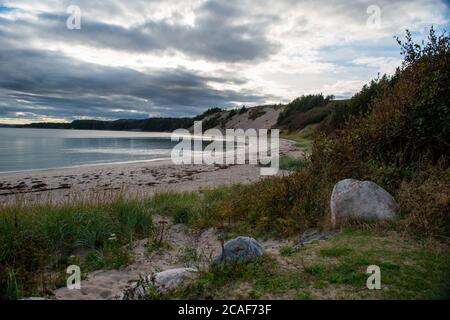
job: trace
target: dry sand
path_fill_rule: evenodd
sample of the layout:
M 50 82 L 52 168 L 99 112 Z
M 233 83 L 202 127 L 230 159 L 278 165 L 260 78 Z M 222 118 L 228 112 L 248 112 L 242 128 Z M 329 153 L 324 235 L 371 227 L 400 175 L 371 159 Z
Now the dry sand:
M 211 260 L 220 253 L 221 245 L 218 239 L 218 234 L 216 230 L 212 228 L 200 233 L 189 229 L 185 225 L 179 224 L 173 225 L 170 218 L 158 216 L 154 218 L 155 225 L 164 220 L 167 224 L 164 236 L 164 240 L 169 246 L 160 252 L 149 253 L 146 249 L 149 240 L 146 239 L 134 242 L 130 249 L 134 262 L 126 267 L 118 270 L 103 270 L 95 271 L 89 274 L 86 279 L 81 281 L 81 289 L 77 290 L 70 290 L 64 287 L 55 291 L 55 299 L 68 300 L 103 300 L 122 299 L 124 292 L 130 288 L 139 280 L 160 271 L 183 267 L 192 267 L 200 269 L 210 264 Z M 281 247 L 289 243 L 288 241 L 280 241 L 269 240 L 261 242 L 267 254 L 273 255 L 277 255 Z M 186 261 L 183 259 L 186 248 L 195 249 L 199 258 L 195 261 Z

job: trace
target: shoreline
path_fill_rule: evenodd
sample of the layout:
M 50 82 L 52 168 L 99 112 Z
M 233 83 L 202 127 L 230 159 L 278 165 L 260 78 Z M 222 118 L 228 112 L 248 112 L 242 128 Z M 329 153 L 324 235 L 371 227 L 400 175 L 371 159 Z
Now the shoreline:
M 98 164 L 65 168 L 56 168 L 43 170 L 0 173 L 0 199 L 4 205 L 24 204 L 29 205 L 44 203 L 63 203 L 96 199 L 108 200 L 121 196 L 138 199 L 146 198 L 161 192 L 186 192 L 244 183 L 251 183 L 266 178 L 260 175 L 260 166 L 247 164 L 241 165 L 208 165 L 204 164 L 176 165 L 170 160 L 152 160 L 121 163 Z M 304 155 L 303 150 L 296 146 L 294 141 L 280 139 L 280 155 L 290 155 L 296 157 Z M 285 175 L 289 173 L 280 170 L 277 175 Z
M 6 171 L 0 172 L 0 179 L 5 177 L 21 175 L 22 174 L 26 175 L 35 174 L 39 175 L 42 174 L 54 172 L 59 172 L 63 170 L 69 170 L 78 168 L 82 168 L 111 167 L 131 164 L 148 163 L 157 162 L 162 164 L 167 162 L 167 164 L 171 163 L 170 158 L 157 158 L 155 159 L 128 161 L 114 162 L 100 163 L 84 164 L 69 166 L 50 168 L 45 168 L 29 169 L 14 171 Z

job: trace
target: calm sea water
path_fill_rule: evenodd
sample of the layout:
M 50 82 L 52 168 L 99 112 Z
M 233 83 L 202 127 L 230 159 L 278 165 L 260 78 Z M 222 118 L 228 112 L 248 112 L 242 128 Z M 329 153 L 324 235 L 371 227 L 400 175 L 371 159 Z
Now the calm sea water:
M 178 143 L 170 141 L 170 133 L 125 132 L 111 131 L 94 131 L 72 130 L 42 129 L 0 128 L 0 172 L 8 172 L 43 169 L 71 167 L 85 165 L 166 159 L 170 158 L 171 149 Z

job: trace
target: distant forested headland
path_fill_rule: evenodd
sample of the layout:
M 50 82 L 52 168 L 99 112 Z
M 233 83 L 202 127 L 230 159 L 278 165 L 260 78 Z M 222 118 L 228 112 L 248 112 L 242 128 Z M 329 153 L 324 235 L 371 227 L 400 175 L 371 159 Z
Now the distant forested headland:
M 17 126 L 17 127 L 34 128 L 61 129 L 99 130 L 107 130 L 130 131 L 134 130 L 143 131 L 157 131 L 159 132 L 172 131 L 179 128 L 185 128 L 190 127 L 193 123 L 193 118 L 148 118 L 150 119 L 136 120 L 128 119 L 112 121 L 86 120 L 75 120 L 70 123 L 35 123 Z

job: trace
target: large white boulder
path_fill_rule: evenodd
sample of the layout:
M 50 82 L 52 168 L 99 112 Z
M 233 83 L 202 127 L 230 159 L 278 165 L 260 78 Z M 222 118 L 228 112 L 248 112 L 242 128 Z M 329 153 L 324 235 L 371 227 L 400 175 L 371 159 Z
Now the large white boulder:
M 331 197 L 330 205 L 331 207 L 331 220 L 334 227 L 340 222 L 346 219 L 376 220 L 391 220 L 398 217 L 399 207 L 393 197 L 381 187 L 374 183 L 369 181 L 360 181 L 352 179 L 345 179 L 337 183 L 334 187 Z

